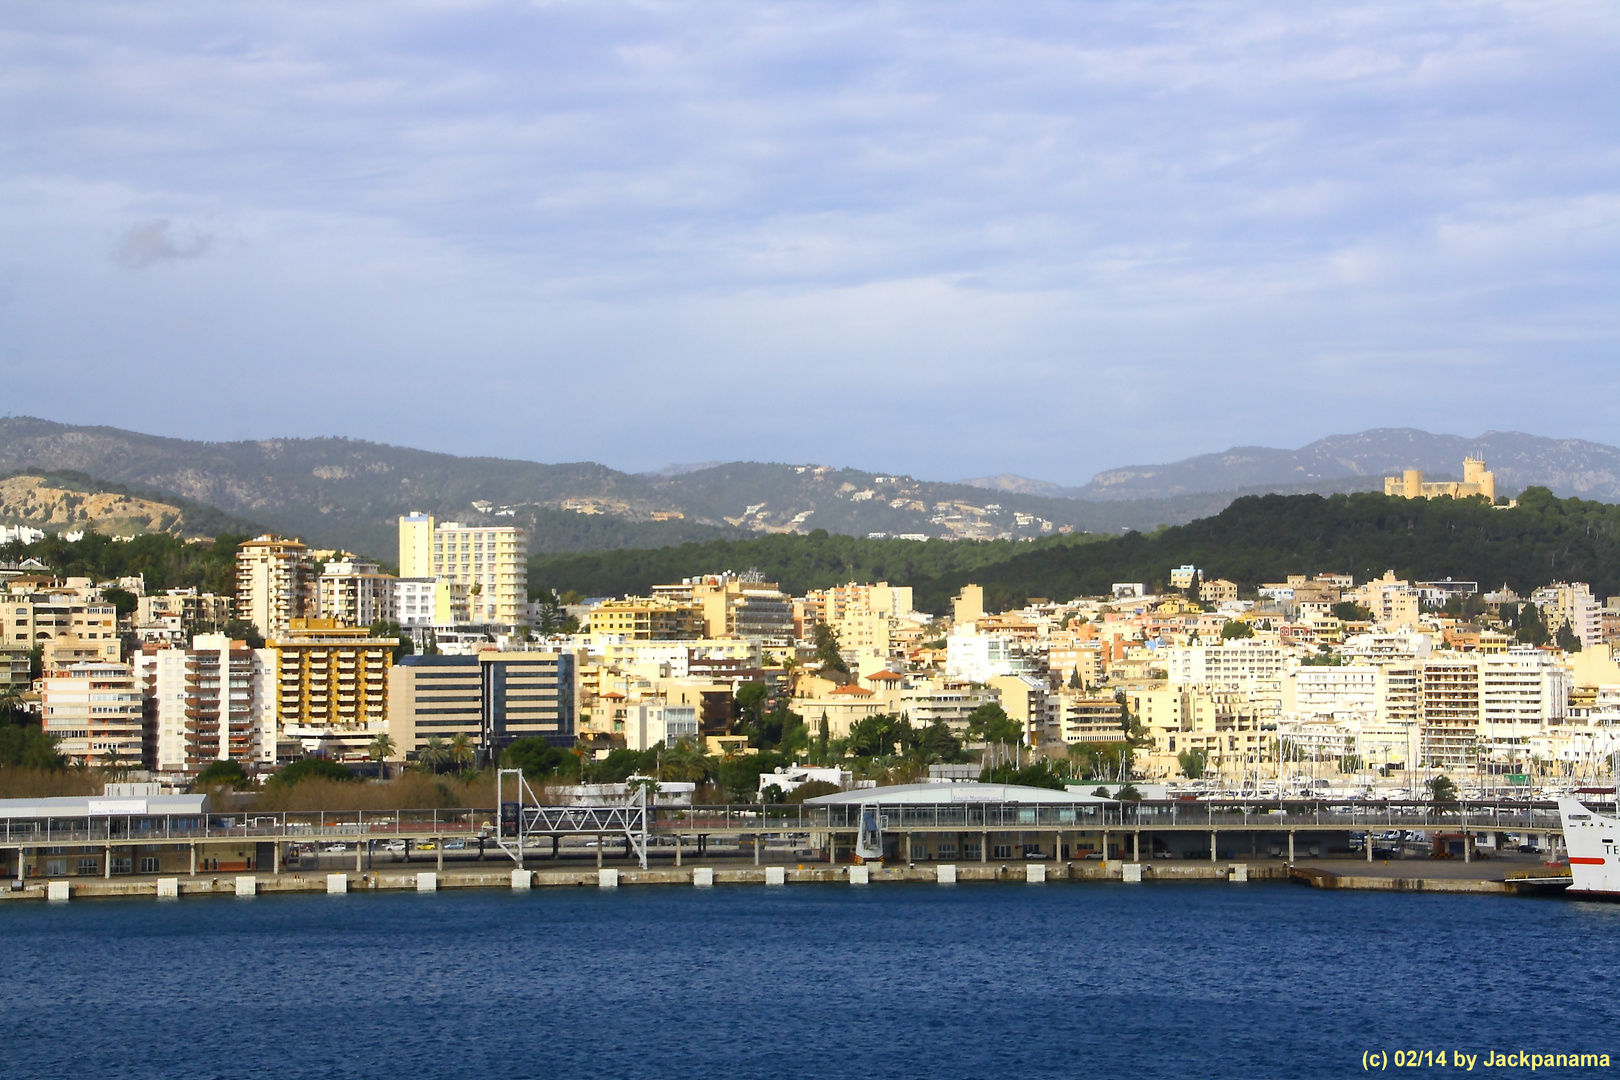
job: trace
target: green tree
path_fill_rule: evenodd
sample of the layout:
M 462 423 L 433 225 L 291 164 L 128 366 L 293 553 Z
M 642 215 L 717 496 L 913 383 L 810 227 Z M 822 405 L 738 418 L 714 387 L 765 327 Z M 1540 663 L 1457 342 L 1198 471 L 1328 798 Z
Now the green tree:
M 962 744 L 950 727 L 943 719 L 937 719 L 918 734 L 918 748 L 928 763 L 949 763 L 961 761 L 964 757 Z
M 1068 688 L 1075 690 L 1082 690 L 1083 686 L 1078 669 L 1077 665 L 1071 672 L 1068 682 Z
M 66 767 L 66 761 L 57 748 L 57 737 L 43 732 L 39 724 L 20 722 L 0 723 L 0 765 L 45 771 L 57 771 Z
M 735 690 L 734 699 L 742 732 L 748 733 L 750 745 L 757 748 L 771 748 L 780 740 L 781 731 L 765 724 L 765 707 L 769 698 L 768 688 L 763 683 L 751 682 L 739 685 Z
M 1371 610 L 1353 601 L 1340 601 L 1332 606 L 1331 610 L 1334 617 L 1344 622 L 1371 622 L 1374 616 Z
M 403 656 L 415 654 L 415 646 L 411 635 L 396 622 L 380 621 L 370 625 L 369 631 L 372 638 L 391 638 L 397 642 L 392 651 L 392 661 L 397 664 Z
M 1240 620 L 1228 620 L 1224 625 L 1221 632 L 1221 640 L 1250 639 L 1254 637 L 1254 629 L 1248 622 Z
M 1520 642 L 1536 646 L 1547 645 L 1551 639 L 1543 620 L 1538 606 L 1532 603 L 1526 603 L 1518 607 L 1513 621 L 1516 639 Z
M 758 796 L 760 775 L 774 772 L 775 768 L 787 766 L 790 762 L 782 755 L 771 752 L 762 752 L 758 754 L 735 757 L 720 762 L 718 773 L 718 784 L 729 803 L 754 803 Z
M 813 639 L 815 650 L 815 658 L 820 662 L 823 672 L 835 671 L 847 675 L 849 671 L 847 664 L 841 656 L 839 635 L 834 628 L 823 622 L 818 622 L 813 629 Z
M 451 739 L 448 751 L 451 762 L 460 769 L 465 769 L 471 766 L 476 757 L 477 751 L 470 737 L 464 732 L 458 732 Z
M 309 778 L 318 778 L 339 781 L 351 781 L 356 779 L 355 774 L 343 764 L 323 758 L 315 758 L 311 757 L 298 760 L 287 765 L 274 774 L 268 782 L 273 785 L 289 787 Z
M 1455 784 L 1447 776 L 1441 775 L 1433 778 L 1427 783 L 1433 803 L 1447 803 L 1456 801 L 1457 792 Z
M 1008 762 L 983 770 L 980 777 L 981 782 L 1006 784 L 1062 790 L 1066 787 L 1066 780 L 1055 773 L 1047 761 L 1043 760 L 1020 769 Z
M 118 587 L 109 587 L 102 590 L 102 597 L 104 601 L 113 605 L 117 616 L 121 619 L 136 612 L 138 605 L 138 599 L 135 594 Z
M 234 759 L 214 760 L 197 775 L 194 786 L 201 788 L 218 785 L 227 785 L 240 789 L 247 786 L 250 781 L 240 762 Z
M 977 707 L 969 714 L 967 732 L 970 739 L 991 744 L 1009 745 L 1020 741 L 1023 733 L 1021 725 L 1009 717 L 999 703 L 986 703 Z
M 372 761 L 380 763 L 394 756 L 396 749 L 394 741 L 387 733 L 381 733 L 368 745 L 368 756 Z
M 1195 780 L 1199 779 L 1204 775 L 1207 765 L 1207 752 L 1199 747 L 1178 753 L 1178 762 L 1183 773 L 1188 779 Z
M 538 736 L 525 736 L 513 740 L 503 752 L 501 760 L 503 767 L 520 769 L 526 779 L 537 780 L 557 773 L 573 757 L 561 748 L 551 745 L 545 738 Z
M 1567 653 L 1576 653 L 1581 651 L 1582 643 L 1569 624 L 1565 622 L 1560 626 L 1555 638 L 1556 646 Z
M 443 770 L 452 760 L 449 746 L 441 736 L 432 736 L 426 740 L 417 755 L 418 765 L 425 771 L 437 773 Z

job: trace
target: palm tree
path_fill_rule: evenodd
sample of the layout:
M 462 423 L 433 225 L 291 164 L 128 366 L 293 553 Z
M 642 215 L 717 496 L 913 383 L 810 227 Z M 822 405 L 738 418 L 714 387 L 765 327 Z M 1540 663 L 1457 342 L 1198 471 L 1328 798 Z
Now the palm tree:
M 476 751 L 469 736 L 465 733 L 456 733 L 449 744 L 449 757 L 458 766 L 463 769 L 469 766 L 474 760 L 476 756 Z
M 388 734 L 384 733 L 378 735 L 368 747 L 368 755 L 372 761 L 380 763 L 393 756 L 396 750 L 394 742 Z
M 439 772 L 451 759 L 451 752 L 449 747 L 441 737 L 435 736 L 428 739 L 418 754 L 418 761 L 435 773 Z

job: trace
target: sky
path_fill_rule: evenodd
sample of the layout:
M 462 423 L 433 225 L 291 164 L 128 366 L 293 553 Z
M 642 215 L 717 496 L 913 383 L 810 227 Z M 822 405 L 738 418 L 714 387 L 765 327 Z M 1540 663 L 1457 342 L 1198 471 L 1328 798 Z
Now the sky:
M 1003 472 L 1080 484 L 1098 470 L 1247 445 L 1298 446 L 1325 435 L 1391 425 L 1473 436 L 1491 429 L 1620 442 L 1620 19 L 1605 2 L 896 3 L 422 2 L 417 3 L 9 2 L 0 11 L 0 411 L 205 440 L 337 434 L 451 452 L 653 469 L 670 462 L 751 459 L 850 466 L 944 480 Z

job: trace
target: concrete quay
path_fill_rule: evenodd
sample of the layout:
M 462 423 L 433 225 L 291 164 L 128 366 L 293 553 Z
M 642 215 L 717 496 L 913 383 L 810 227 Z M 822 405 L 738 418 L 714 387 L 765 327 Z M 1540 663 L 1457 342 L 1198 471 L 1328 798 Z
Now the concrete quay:
M 1117 860 L 1108 862 L 965 864 L 900 867 L 811 864 L 792 866 L 687 865 L 682 867 L 545 870 L 486 869 L 407 872 L 213 874 L 172 877 L 74 878 L 28 881 L 23 889 L 0 890 L 0 900 L 47 900 L 53 885 L 59 900 L 64 889 L 72 899 L 130 897 L 267 895 L 285 893 L 402 891 L 715 884 L 879 884 L 893 882 L 967 882 L 1280 881 L 1288 879 L 1286 865 L 1123 863 Z
M 1323 890 L 1345 890 L 1516 895 L 1522 890 L 1480 865 L 1443 864 L 1421 867 L 1422 876 L 1409 876 L 1417 865 L 1369 865 L 1350 859 L 1331 865 L 1300 865 L 1268 860 L 1222 863 L 1163 861 L 1133 863 L 1111 860 L 1056 863 L 927 864 L 908 866 L 800 864 L 751 866 L 734 863 L 641 869 L 635 867 L 519 870 L 508 867 L 405 872 L 395 870 L 337 873 L 305 872 L 226 874 L 168 877 L 72 878 L 28 881 L 22 889 L 0 889 L 0 899 L 20 900 L 267 895 L 297 893 L 423 892 L 470 889 L 524 889 L 658 885 L 742 885 L 932 883 L 1181 882 L 1292 882 Z

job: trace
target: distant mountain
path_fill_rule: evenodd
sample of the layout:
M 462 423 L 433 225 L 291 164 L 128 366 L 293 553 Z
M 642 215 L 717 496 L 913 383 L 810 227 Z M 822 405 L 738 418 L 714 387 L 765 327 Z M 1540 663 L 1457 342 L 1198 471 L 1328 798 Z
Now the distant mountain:
M 16 474 L 0 477 L 0 525 L 20 525 L 54 533 L 92 530 L 109 536 L 133 536 L 162 533 L 178 537 L 210 537 L 224 533 L 253 534 L 264 527 L 187 499 L 160 493 L 137 491 L 75 472 L 55 472 L 45 475 Z
M 971 486 L 814 465 L 731 463 L 668 475 L 638 476 L 589 462 L 554 465 L 494 458 L 469 458 L 341 438 L 287 439 L 210 443 L 152 436 L 109 427 L 74 426 L 28 417 L 0 417 L 0 470 L 73 471 L 209 504 L 321 546 L 341 547 L 391 560 L 396 550 L 396 516 L 417 509 L 448 519 L 525 524 L 536 553 L 663 546 L 772 533 L 824 531 L 860 536 L 876 533 L 944 538 L 1030 539 L 1077 531 L 1106 532 L 1145 529 L 1217 512 L 1230 498 L 1201 495 L 1135 502 L 1091 503 L 1010 493 L 991 495 Z
M 1168 464 L 1123 467 L 1102 472 L 1082 487 L 1067 487 L 1008 474 L 964 482 L 986 489 L 1027 491 L 1049 497 L 1100 500 L 1168 499 L 1191 494 L 1246 491 L 1289 493 L 1382 490 L 1382 478 L 1415 467 L 1436 479 L 1459 478 L 1464 457 L 1482 457 L 1495 473 L 1500 494 L 1542 485 L 1561 495 L 1608 501 L 1620 500 L 1620 448 L 1581 440 L 1560 440 L 1513 432 L 1488 432 L 1476 438 L 1434 434 L 1414 429 L 1375 429 L 1354 434 L 1330 436 L 1296 450 L 1241 446 Z

